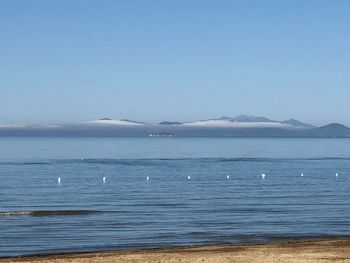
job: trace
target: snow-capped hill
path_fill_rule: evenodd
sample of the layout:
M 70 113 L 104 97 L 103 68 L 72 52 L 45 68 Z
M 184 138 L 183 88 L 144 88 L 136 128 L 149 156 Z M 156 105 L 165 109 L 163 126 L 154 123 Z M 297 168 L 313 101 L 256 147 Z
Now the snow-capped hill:
M 133 121 L 125 119 L 120 120 L 116 120 L 108 118 L 103 118 L 101 119 L 92 121 L 88 121 L 86 124 L 92 125 L 96 125 L 113 126 L 140 126 L 145 125 L 144 123 Z

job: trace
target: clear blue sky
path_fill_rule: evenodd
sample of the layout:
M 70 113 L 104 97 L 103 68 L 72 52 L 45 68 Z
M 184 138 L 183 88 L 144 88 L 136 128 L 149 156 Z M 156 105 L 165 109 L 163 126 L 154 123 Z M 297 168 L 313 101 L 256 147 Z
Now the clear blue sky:
M 325 124 L 332 121 L 350 125 L 350 1 L 322 0 L 257 1 L 191 0 L 124 0 L 102 1 L 76 0 L 36 1 L 0 0 L 0 122 L 26 122 L 33 123 L 79 122 L 103 117 L 122 118 L 153 122 L 168 120 L 184 121 L 217 117 L 224 115 L 253 114 L 278 119 L 295 118 L 316 124 Z

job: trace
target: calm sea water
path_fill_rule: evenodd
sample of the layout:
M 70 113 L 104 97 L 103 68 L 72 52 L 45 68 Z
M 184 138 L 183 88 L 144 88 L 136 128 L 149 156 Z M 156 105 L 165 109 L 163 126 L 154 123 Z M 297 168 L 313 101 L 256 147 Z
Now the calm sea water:
M 350 235 L 350 139 L 246 139 L 214 138 L 0 138 L 0 257 L 42 253 L 108 250 L 222 243 L 261 242 L 281 239 L 341 235 Z M 265 180 L 261 176 L 262 172 L 266 174 Z M 61 176 L 61 185 L 56 181 Z M 101 181 L 106 176 L 106 183 Z

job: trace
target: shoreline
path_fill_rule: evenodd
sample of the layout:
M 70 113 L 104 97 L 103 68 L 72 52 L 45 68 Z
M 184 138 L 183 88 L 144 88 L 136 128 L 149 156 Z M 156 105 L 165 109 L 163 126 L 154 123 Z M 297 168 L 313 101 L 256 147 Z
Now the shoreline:
M 277 241 L 266 243 L 251 243 L 195 246 L 143 249 L 125 250 L 117 251 L 85 252 L 79 252 L 48 254 L 43 254 L 23 256 L 0 258 L 0 262 L 40 262 L 44 263 L 83 262 L 101 263 L 114 262 L 350 262 L 350 237 L 333 237 L 331 238 L 319 238 L 300 240 L 293 240 Z

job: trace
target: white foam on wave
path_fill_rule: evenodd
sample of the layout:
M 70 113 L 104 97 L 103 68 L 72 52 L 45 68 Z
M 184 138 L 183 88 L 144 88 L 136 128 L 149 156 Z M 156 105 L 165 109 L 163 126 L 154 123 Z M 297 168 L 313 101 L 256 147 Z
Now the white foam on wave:
M 0 212 L 0 216 L 10 216 L 8 217 L 13 216 L 29 216 L 33 213 L 30 211 L 14 211 L 12 212 Z

